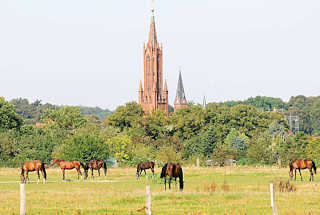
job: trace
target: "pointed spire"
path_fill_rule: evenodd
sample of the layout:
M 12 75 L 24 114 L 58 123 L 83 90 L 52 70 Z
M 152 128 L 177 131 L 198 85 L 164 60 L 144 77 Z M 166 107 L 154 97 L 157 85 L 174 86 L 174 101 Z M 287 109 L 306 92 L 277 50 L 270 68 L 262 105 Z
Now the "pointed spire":
M 154 48 L 157 43 L 157 39 L 156 30 L 155 23 L 154 10 L 155 12 L 154 5 L 154 0 L 152 2 L 152 11 L 151 9 L 152 15 L 151 21 L 150 25 L 149 38 L 148 44 L 149 42 Z
M 167 81 L 165 78 L 164 92 L 168 92 Z
M 139 84 L 139 92 L 143 91 L 142 88 L 142 83 L 140 79 Z
M 203 105 L 202 106 L 204 110 L 206 107 L 206 98 L 207 97 L 203 96 Z
M 152 17 L 154 17 L 155 5 L 155 4 L 154 0 L 152 0 L 152 7 L 151 11 L 152 13 Z
M 180 104 L 186 104 L 187 102 L 186 97 L 185 99 L 185 94 L 182 80 L 181 71 L 179 71 L 179 76 L 177 90 L 176 94 L 175 103 Z

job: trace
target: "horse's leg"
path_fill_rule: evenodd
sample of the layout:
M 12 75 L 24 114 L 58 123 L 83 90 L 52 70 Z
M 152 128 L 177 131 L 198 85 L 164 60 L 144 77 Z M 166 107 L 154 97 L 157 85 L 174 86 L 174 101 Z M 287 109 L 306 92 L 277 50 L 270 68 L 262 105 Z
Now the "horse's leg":
M 46 182 L 46 173 L 44 167 L 41 172 L 42 174 L 43 180 L 43 184 L 47 183 Z
M 175 189 L 176 191 L 177 183 L 177 178 L 175 176 Z
M 37 184 L 39 184 L 40 179 L 40 175 L 39 170 L 37 170 L 38 180 L 37 179 Z
M 298 169 L 295 169 L 295 182 L 296 180 L 296 170 Z
M 63 182 L 65 179 L 65 169 L 62 169 L 63 177 Z
M 26 173 L 26 177 L 28 181 L 28 183 L 30 183 L 29 174 L 28 176 L 29 171 L 27 169 Z
M 165 182 L 164 180 L 165 186 L 165 191 L 166 189 L 166 183 L 167 177 L 165 175 Z
M 145 174 L 146 176 L 146 169 L 144 169 Z
M 93 168 L 91 168 L 91 179 L 94 179 Z
M 300 168 L 298 169 L 300 174 L 301 180 L 302 181 L 303 180 L 302 177 Z
M 83 177 L 81 172 L 81 168 L 80 165 L 78 171 L 79 169 L 79 173 L 77 174 L 80 174 L 81 178 L 82 181 Z
M 98 174 L 100 179 L 100 169 L 98 169 Z
M 169 177 L 169 190 L 171 190 L 171 183 L 172 177 Z
M 313 172 L 311 167 L 310 172 L 310 181 L 313 181 Z
M 151 169 L 153 175 L 154 177 L 154 168 Z

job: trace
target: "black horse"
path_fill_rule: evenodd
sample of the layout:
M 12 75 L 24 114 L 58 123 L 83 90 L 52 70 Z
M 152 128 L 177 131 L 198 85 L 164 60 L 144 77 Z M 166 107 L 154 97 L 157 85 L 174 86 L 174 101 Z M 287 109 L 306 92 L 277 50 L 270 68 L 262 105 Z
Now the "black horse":
M 107 166 L 105 161 L 101 160 L 91 160 L 89 161 L 85 164 L 83 164 L 81 163 L 82 168 L 83 166 L 85 179 L 86 180 L 88 176 L 88 172 L 90 168 L 91 170 L 91 177 L 94 178 L 93 171 L 94 170 L 98 170 L 99 178 L 100 176 L 100 168 L 103 168 L 104 170 L 104 174 L 106 177 L 107 171 Z
M 153 161 L 149 161 L 147 162 L 142 162 L 138 164 L 137 169 L 136 176 L 137 174 L 137 179 L 139 179 L 142 172 L 143 170 L 145 173 L 146 176 L 146 169 L 151 169 L 151 170 L 153 174 L 154 177 L 154 169 L 155 163 Z
M 181 191 L 182 191 L 184 187 L 183 177 L 183 173 L 182 168 L 180 164 L 168 163 L 166 163 L 162 168 L 162 170 L 160 178 L 165 178 L 165 191 L 166 189 L 166 180 L 168 175 L 169 177 L 169 191 L 171 188 L 171 181 L 174 176 L 175 179 L 175 184 L 176 186 L 177 177 L 179 177 L 180 192 Z

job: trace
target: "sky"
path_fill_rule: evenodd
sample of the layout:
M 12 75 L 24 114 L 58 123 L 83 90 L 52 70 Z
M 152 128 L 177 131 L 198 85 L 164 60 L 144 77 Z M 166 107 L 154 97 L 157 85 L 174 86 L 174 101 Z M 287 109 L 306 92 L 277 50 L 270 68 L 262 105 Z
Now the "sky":
M 218 102 L 230 100 L 242 100 L 250 97 L 261 96 L 281 97 L 285 102 L 292 96 L 300 95 L 311 96 L 318 96 L 320 91 L 320 0 L 315 0 L 155 0 L 155 15 L 158 40 L 164 44 L 164 75 L 168 82 L 169 94 L 169 102 L 172 106 L 175 97 L 179 71 L 181 67 L 183 82 L 187 99 L 201 104 L 204 95 L 208 102 Z M 143 78 L 143 43 L 147 41 L 151 15 L 151 0 L 0 0 L 0 95 L 9 100 L 20 97 L 33 101 L 39 98 L 44 103 L 50 103 L 60 105 L 73 105 L 96 106 L 113 110 L 118 106 L 130 101 L 138 101 L 138 81 Z

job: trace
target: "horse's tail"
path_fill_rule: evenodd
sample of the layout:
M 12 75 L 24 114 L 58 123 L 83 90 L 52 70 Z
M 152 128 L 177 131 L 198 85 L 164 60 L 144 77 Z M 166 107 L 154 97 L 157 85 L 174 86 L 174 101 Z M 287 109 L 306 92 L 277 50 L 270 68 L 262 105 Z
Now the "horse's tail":
M 160 178 L 162 178 L 166 176 L 167 162 L 162 168 L 162 169 L 161 173 Z
M 314 170 L 314 171 L 316 175 L 316 170 L 317 168 L 313 160 L 311 160 L 312 162 L 312 166 Z
M 47 176 L 46 172 L 45 165 L 43 162 L 42 164 L 43 177 L 46 181 L 46 176 Z
M 107 171 L 107 167 L 106 162 L 103 162 L 104 173 L 106 177 Z
M 180 191 L 182 191 L 184 187 L 183 175 L 183 171 L 181 167 L 180 166 L 179 177 Z

